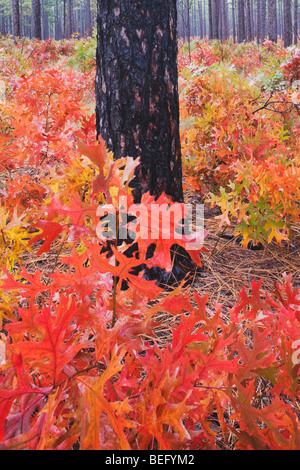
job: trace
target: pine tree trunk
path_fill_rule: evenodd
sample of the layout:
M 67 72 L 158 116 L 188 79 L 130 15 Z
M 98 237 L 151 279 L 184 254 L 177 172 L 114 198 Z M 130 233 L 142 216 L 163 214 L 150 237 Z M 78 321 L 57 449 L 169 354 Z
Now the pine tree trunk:
M 164 192 L 180 203 L 183 199 L 181 155 L 179 128 L 178 78 L 177 65 L 177 19 L 176 0 L 123 0 L 120 4 L 119 0 L 98 0 L 97 68 L 96 81 L 96 116 L 97 132 L 106 142 L 108 147 L 117 158 L 128 156 L 141 159 L 141 163 L 134 182 L 134 191 L 136 202 L 140 201 L 142 194 L 149 191 L 158 198 Z
M 261 8 L 261 0 L 257 0 L 257 43 L 260 44 L 262 37 L 262 25 Z
M 204 0 L 203 5 L 203 14 L 202 18 L 203 22 L 203 32 L 204 38 L 207 38 L 207 32 L 206 17 L 207 17 L 206 10 L 206 4 L 205 0 Z
M 220 8 L 220 0 L 213 0 L 213 38 L 216 39 L 220 39 L 219 23 L 220 15 L 219 16 Z
M 268 21 L 269 19 L 268 26 L 268 30 L 269 40 L 275 43 L 277 43 L 278 36 L 277 25 L 277 0 L 268 0 Z
M 247 39 L 248 41 L 252 41 L 253 39 L 252 26 L 251 11 L 251 7 L 250 0 L 246 0 L 246 4 L 247 20 L 246 25 L 247 23 Z
M 73 0 L 67 0 L 67 35 L 69 39 L 72 35 L 74 31 L 74 27 L 73 10 Z
M 222 37 L 223 41 L 227 40 L 229 35 L 228 17 L 227 8 L 227 2 L 226 0 L 222 0 Z
M 208 0 L 209 12 L 209 38 L 211 41 L 214 37 L 213 19 L 213 9 L 212 0 Z
M 265 40 L 267 35 L 266 30 L 267 9 L 267 1 L 265 0 L 261 0 L 261 36 L 262 44 Z
M 91 36 L 92 32 L 92 26 L 91 13 L 91 9 L 90 0 L 86 0 L 85 14 L 86 24 L 85 33 L 87 36 Z
M 13 34 L 14 38 L 22 36 L 21 35 L 21 30 L 20 13 L 20 9 L 19 0 L 12 0 L 13 20 Z
M 234 44 L 236 41 L 236 24 L 235 7 L 235 0 L 232 0 L 232 17 L 233 33 L 233 38 Z
M 297 45 L 298 41 L 298 15 L 299 11 L 298 6 L 298 0 L 294 0 L 294 44 Z
M 254 7 L 253 0 L 251 0 L 250 11 L 251 9 L 251 22 L 252 36 L 252 40 L 254 40 L 256 36 L 256 25 L 254 19 Z
M 41 16 L 41 5 L 40 0 L 32 0 L 32 37 L 38 39 L 42 39 L 42 35 Z
M 246 32 L 245 13 L 245 9 L 244 0 L 238 0 L 238 42 L 240 43 L 246 40 Z
M 64 40 L 67 36 L 67 17 L 66 19 L 67 14 L 66 11 L 67 7 L 66 2 L 68 0 L 63 0 L 63 38 Z
M 199 4 L 199 23 L 200 27 L 199 30 L 200 34 L 200 38 L 203 39 L 205 35 L 204 32 L 204 22 L 202 5 L 202 1 L 200 1 Z
M 49 23 L 48 12 L 46 11 L 44 11 L 43 18 L 43 39 L 45 40 L 49 39 L 50 34 L 49 31 Z
M 187 36 L 188 44 L 189 58 L 190 63 L 191 61 L 191 17 L 190 13 L 191 5 L 191 0 L 186 0 L 186 6 L 187 28 Z
M 59 19 L 58 4 L 58 0 L 56 0 L 55 7 L 55 23 L 54 27 L 55 31 L 54 36 L 55 40 L 62 39 L 59 36 Z
M 292 16 L 292 12 L 291 8 L 292 8 L 291 0 L 284 0 L 284 19 L 283 17 L 284 23 L 284 46 L 287 47 L 291 46 L 293 42 L 293 37 Z

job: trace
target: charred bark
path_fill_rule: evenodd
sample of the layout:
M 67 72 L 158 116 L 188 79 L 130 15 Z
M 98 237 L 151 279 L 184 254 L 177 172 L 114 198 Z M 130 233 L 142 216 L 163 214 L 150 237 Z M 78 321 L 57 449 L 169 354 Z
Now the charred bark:
M 158 198 L 164 192 L 171 196 L 174 201 L 183 202 L 181 155 L 179 128 L 178 78 L 177 65 L 177 43 L 176 39 L 177 23 L 176 0 L 102 0 L 98 0 L 98 31 L 96 89 L 96 120 L 97 132 L 106 142 L 108 147 L 117 158 L 129 156 L 142 159 L 133 183 L 135 198 L 138 203 L 143 193 L 149 191 Z

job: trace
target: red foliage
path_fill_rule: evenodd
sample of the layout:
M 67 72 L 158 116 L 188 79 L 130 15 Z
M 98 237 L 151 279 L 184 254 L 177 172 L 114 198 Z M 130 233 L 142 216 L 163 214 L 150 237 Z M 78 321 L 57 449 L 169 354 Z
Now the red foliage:
M 282 67 L 283 72 L 286 79 L 291 83 L 297 80 L 300 80 L 300 49 L 297 49 L 291 59 L 285 64 Z
M 97 235 L 99 205 L 110 205 L 121 216 L 120 197 L 133 201 L 129 184 L 138 162 L 128 158 L 116 162 L 102 140 L 94 143 L 94 117 L 87 116 L 81 103 L 81 76 L 56 67 L 16 80 L 18 87 L 6 109 L 10 125 L 8 133 L 1 134 L 0 145 L 10 165 L 11 178 L 1 187 L 0 219 L 3 251 L 9 253 L 2 259 L 1 278 L 0 392 L 0 449 L 65 450 L 77 448 L 84 450 L 190 450 L 223 448 L 289 450 L 299 449 L 299 364 L 296 346 L 300 340 L 300 294 L 293 288 L 291 277 L 286 276 L 281 284 L 276 283 L 272 293 L 262 293 L 261 283 L 254 283 L 249 291 L 245 288 L 235 306 L 229 310 L 215 303 L 214 310 L 208 307 L 208 296 L 191 295 L 182 285 L 167 293 L 151 281 L 145 280 L 141 268 L 158 266 L 171 270 L 170 248 L 176 239 L 165 240 L 162 233 L 153 241 L 156 247 L 152 258 L 147 259 L 148 240 L 137 237 L 138 251 L 128 258 L 126 251 L 130 244 L 120 245 L 117 239 L 102 240 Z M 200 266 L 202 250 L 192 251 L 191 256 Z M 152 196 L 145 194 L 143 204 L 150 209 L 153 204 Z M 169 328 L 171 323 L 174 327 L 164 342 L 159 334 Z M 170 201 L 162 194 L 166 212 L 172 208 Z M 190 238 L 180 242 L 188 251 Z M 27 252 L 35 249 L 29 262 Z M 35 184 L 29 188 L 32 176 Z

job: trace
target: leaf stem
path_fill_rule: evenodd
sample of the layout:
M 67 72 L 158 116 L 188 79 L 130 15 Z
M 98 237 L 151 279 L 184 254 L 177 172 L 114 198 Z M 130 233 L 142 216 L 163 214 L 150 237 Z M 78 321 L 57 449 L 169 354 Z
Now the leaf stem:
M 118 280 L 116 276 L 114 276 L 113 287 L 113 314 L 112 323 L 112 327 L 113 329 L 115 325 L 117 320 L 117 311 L 116 313 L 117 307 L 117 290 Z M 116 251 L 118 248 L 119 228 L 119 212 L 117 215 L 116 228 L 116 232 L 115 247 Z M 115 266 L 117 266 L 117 261 L 115 258 Z

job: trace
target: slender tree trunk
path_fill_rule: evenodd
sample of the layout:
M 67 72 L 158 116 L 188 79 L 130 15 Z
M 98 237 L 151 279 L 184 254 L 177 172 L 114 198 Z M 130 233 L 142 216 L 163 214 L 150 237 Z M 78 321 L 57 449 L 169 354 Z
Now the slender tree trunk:
M 257 37 L 257 43 L 260 44 L 262 37 L 262 24 L 261 7 L 261 0 L 257 0 Z
M 190 63 L 191 61 L 191 17 L 190 13 L 191 5 L 191 0 L 186 0 L 186 11 L 187 23 L 186 21 L 187 27 L 187 36 L 188 44 L 189 58 Z
M 64 38 L 64 5 L 61 5 L 57 4 L 57 31 L 58 39 L 60 39 L 60 40 Z
M 81 35 L 83 38 L 86 34 L 85 29 L 85 8 L 83 3 L 82 0 L 80 0 L 80 29 Z
M 97 132 L 106 142 L 109 149 L 114 152 L 116 158 L 128 156 L 135 158 L 140 157 L 141 163 L 134 182 L 134 192 L 136 201 L 140 201 L 142 194 L 148 191 L 158 197 L 164 192 L 170 195 L 176 201 L 183 201 L 181 155 L 179 128 L 178 76 L 177 67 L 177 19 L 176 0 L 98 0 L 97 68 L 96 81 L 96 116 Z
M 220 8 L 220 0 L 213 0 L 213 38 L 216 39 L 220 39 L 219 23 L 220 15 L 219 16 Z
M 254 20 L 254 5 L 253 0 L 251 0 L 250 8 L 251 14 L 251 22 L 252 36 L 252 40 L 254 40 L 256 36 L 256 22 Z
M 85 15 L 86 26 L 86 30 L 85 32 L 87 36 L 91 36 L 92 32 L 92 24 L 91 13 L 91 9 L 90 0 L 86 0 Z
M 268 0 L 268 32 L 269 38 L 272 42 L 277 43 L 278 38 L 277 23 L 277 0 Z
M 204 35 L 204 27 L 203 8 L 202 1 L 200 1 L 199 4 L 199 23 L 200 29 L 199 27 L 200 38 L 203 39 Z
M 22 0 L 19 5 L 20 11 L 20 36 L 23 37 L 24 37 L 24 33 L 23 20 L 23 7 Z
M 62 39 L 59 36 L 59 15 L 58 4 L 58 0 L 56 0 L 55 7 L 55 22 L 54 26 L 55 32 L 54 36 L 55 40 Z
M 182 0 L 181 5 L 181 9 L 180 13 L 181 21 L 182 33 L 182 37 L 186 42 L 186 31 L 185 16 L 185 12 L 184 3 Z
M 49 39 L 50 34 L 49 33 L 49 24 L 48 13 L 45 9 L 44 11 L 43 16 L 43 39 L 45 40 Z
M 246 40 L 246 31 L 245 12 L 245 6 L 244 1 L 246 0 L 238 0 L 238 42 L 240 43 Z
M 278 30 L 277 32 L 278 36 L 284 39 L 284 9 L 283 4 L 284 0 L 281 0 L 277 6 L 278 6 L 277 19 L 277 26 Z
M 64 40 L 67 36 L 67 6 L 66 4 L 67 0 L 63 0 L 63 38 Z
M 206 1 L 204 0 L 203 3 L 203 17 L 202 15 L 203 23 L 203 33 L 205 39 L 207 36 L 207 30 L 206 17 L 207 19 L 206 10 Z
M 236 24 L 235 7 L 235 0 L 232 0 L 232 17 L 233 33 L 233 38 L 234 44 L 236 41 Z
M 265 0 L 261 0 L 261 36 L 262 44 L 265 40 L 267 35 L 266 30 L 267 11 L 267 1 Z
M 20 13 L 20 9 L 19 0 L 12 0 L 13 21 L 13 34 L 14 38 L 22 36 L 21 35 L 21 30 Z
M 251 7 L 250 0 L 246 0 L 246 8 L 247 16 L 246 14 L 247 22 L 246 20 L 247 30 L 247 39 L 248 41 L 252 41 L 253 39 L 252 29 L 251 14 Z
M 223 41 L 225 41 L 228 39 L 229 35 L 228 16 L 227 6 L 227 2 L 226 0 L 222 0 L 222 33 Z
M 209 12 L 209 38 L 210 40 L 214 39 L 214 32 L 213 15 L 213 7 L 212 0 L 208 0 Z
M 68 8 L 67 15 L 67 25 L 68 37 L 69 39 L 72 35 L 74 31 L 74 20 L 73 15 L 74 17 L 73 6 L 73 0 L 67 0 L 67 10 Z
M 294 0 L 294 44 L 297 45 L 298 41 L 298 15 L 299 11 L 298 4 L 298 0 Z
M 41 13 L 41 4 L 40 0 L 32 0 L 32 37 L 38 39 L 42 39 L 42 32 Z
M 284 35 L 283 33 L 284 39 L 284 46 L 287 47 L 291 46 L 293 42 L 293 37 L 292 16 L 292 5 L 291 0 L 284 0 L 284 19 L 283 17 L 284 23 Z

